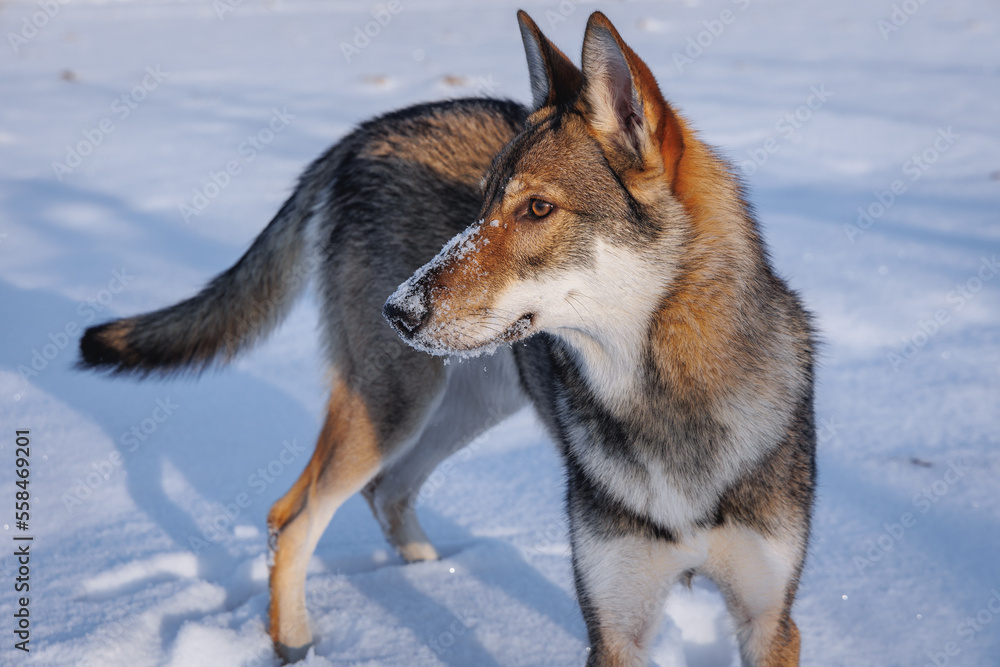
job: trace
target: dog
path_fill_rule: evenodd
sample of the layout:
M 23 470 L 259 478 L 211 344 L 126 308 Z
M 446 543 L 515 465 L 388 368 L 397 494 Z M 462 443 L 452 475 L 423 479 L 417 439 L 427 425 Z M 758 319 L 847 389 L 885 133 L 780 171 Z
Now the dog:
M 801 300 L 774 272 L 739 178 L 663 97 L 651 72 L 604 15 L 596 11 L 587 23 L 580 69 L 550 42 L 524 11 L 517 13 L 531 81 L 532 105 L 484 98 L 425 104 L 390 113 L 359 126 L 307 168 L 295 191 L 239 261 L 192 298 L 164 309 L 87 329 L 80 343 L 81 366 L 121 375 L 164 375 L 205 370 L 254 345 L 278 324 L 311 275 L 318 287 L 325 350 L 333 387 L 315 451 L 295 486 L 271 508 L 270 634 L 283 660 L 300 660 L 313 642 L 305 605 L 306 565 L 338 506 L 361 490 L 390 543 L 408 562 L 438 558 L 414 513 L 416 493 L 437 464 L 490 425 L 532 403 L 564 460 L 575 587 L 588 633 L 590 666 L 644 665 L 669 589 L 700 574 L 716 582 L 732 614 L 744 664 L 765 667 L 798 665 L 801 637 L 790 615 L 808 545 L 815 480 L 813 365 L 815 332 Z M 446 357 L 482 355 L 480 362 L 447 364 Z

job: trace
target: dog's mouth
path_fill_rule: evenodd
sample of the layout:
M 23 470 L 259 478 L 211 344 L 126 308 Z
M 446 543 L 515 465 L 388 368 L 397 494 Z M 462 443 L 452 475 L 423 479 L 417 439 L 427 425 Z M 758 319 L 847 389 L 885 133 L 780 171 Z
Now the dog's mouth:
M 492 354 L 499 346 L 518 342 L 527 338 L 534 333 L 534 322 L 536 317 L 535 313 L 526 313 L 498 333 L 487 338 L 480 338 L 472 332 L 479 327 L 452 323 L 446 324 L 434 331 L 421 332 L 425 336 L 417 335 L 418 342 L 437 348 L 437 353 L 455 354 L 461 356 L 478 356 L 482 354 Z
M 531 335 L 535 317 L 535 313 L 526 313 L 502 331 L 499 337 L 500 341 L 506 343 L 513 343 L 524 339 Z
M 404 340 L 414 348 L 436 355 L 468 357 L 492 354 L 500 345 L 511 344 L 526 339 L 535 332 L 535 313 L 527 313 L 489 337 L 482 337 L 483 333 L 491 328 L 495 331 L 500 327 L 483 326 L 483 321 L 479 323 L 456 321 L 422 327 L 408 336 L 404 335 Z

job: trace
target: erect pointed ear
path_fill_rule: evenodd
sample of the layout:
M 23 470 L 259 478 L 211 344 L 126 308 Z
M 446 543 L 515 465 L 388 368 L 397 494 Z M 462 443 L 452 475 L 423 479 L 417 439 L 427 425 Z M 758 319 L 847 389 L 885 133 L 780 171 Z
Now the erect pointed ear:
M 581 97 L 585 107 L 585 117 L 612 163 L 621 168 L 653 169 L 661 165 L 668 180 L 672 182 L 676 174 L 678 162 L 684 149 L 682 129 L 679 120 L 663 97 L 649 68 L 624 42 L 615 28 L 601 12 L 594 12 L 589 19 L 584 40 L 582 59 L 584 80 Z
M 537 25 L 523 10 L 519 10 L 517 16 L 527 58 L 534 110 L 545 106 L 573 100 L 579 92 L 582 80 L 582 73 L 568 58 L 543 35 Z

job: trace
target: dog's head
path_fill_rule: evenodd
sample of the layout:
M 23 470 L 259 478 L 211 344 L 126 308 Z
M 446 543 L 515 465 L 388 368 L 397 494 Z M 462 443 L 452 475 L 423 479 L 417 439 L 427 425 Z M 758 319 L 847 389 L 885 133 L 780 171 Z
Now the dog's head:
M 583 47 L 582 72 L 543 36 L 532 20 L 521 11 L 518 16 L 527 54 L 534 108 L 523 131 L 500 152 L 484 178 L 481 219 L 448 243 L 437 256 L 397 289 L 384 306 L 385 317 L 409 344 L 436 354 L 478 353 L 544 331 L 604 345 L 616 343 L 613 339 L 646 326 L 679 267 L 681 250 L 690 234 L 681 162 L 689 132 L 664 99 L 647 65 L 628 47 L 606 17 L 597 11 L 589 19 Z

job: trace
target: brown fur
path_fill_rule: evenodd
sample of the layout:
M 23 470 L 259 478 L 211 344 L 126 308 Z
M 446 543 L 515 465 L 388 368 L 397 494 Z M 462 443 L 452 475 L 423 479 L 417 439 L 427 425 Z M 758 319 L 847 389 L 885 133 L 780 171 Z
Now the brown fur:
M 651 72 L 600 12 L 592 15 L 584 38 L 583 73 L 520 11 L 535 111 L 502 100 L 461 100 L 402 109 L 364 124 L 309 167 L 296 191 L 240 261 L 193 298 L 159 311 L 89 329 L 81 342 L 81 365 L 122 374 L 196 372 L 247 349 L 279 323 L 312 270 L 316 270 L 327 355 L 334 379 L 323 428 L 306 470 L 268 515 L 272 544 L 270 634 L 282 659 L 298 660 L 312 642 L 305 600 L 306 567 L 321 534 L 343 500 L 362 489 L 389 542 L 410 562 L 438 556 L 415 517 L 415 495 L 438 462 L 531 399 L 564 458 L 576 587 L 593 648 L 590 666 L 642 664 L 669 586 L 701 573 L 716 580 L 737 620 L 744 660 L 758 667 L 797 665 L 800 639 L 790 614 L 806 549 L 814 480 L 815 431 L 812 414 L 812 334 L 808 317 L 794 293 L 773 273 L 738 179 L 664 99 Z M 451 365 L 399 344 L 396 332 L 418 349 L 447 354 L 517 344 L 475 364 Z M 533 199 L 554 205 L 549 215 L 532 215 Z
M 795 296 L 773 272 L 737 176 L 664 100 L 650 71 L 600 13 L 587 23 L 580 93 L 559 98 L 560 82 L 532 82 L 544 105 L 529 116 L 527 128 L 498 155 L 486 185 L 482 221 L 397 290 L 384 311 L 406 339 L 434 352 L 479 350 L 501 341 L 526 341 L 514 349 L 525 387 L 565 456 L 577 588 L 593 649 L 588 661 L 591 667 L 641 664 L 659 612 L 649 588 L 703 574 L 717 581 L 739 623 L 744 661 L 757 666 L 798 664 L 798 634 L 790 616 L 808 538 L 814 479 L 815 431 L 812 414 L 812 332 L 808 316 Z M 532 201 L 554 205 L 548 215 L 530 215 Z M 532 73 L 551 77 L 559 68 L 537 66 Z
M 611 33 L 625 56 L 636 87 L 640 94 L 644 109 L 645 118 L 650 122 L 655 145 L 659 148 L 659 164 L 650 159 L 632 174 L 624 175 L 660 179 L 674 185 L 676 191 L 678 176 L 688 165 L 680 166 L 679 161 L 683 158 L 690 134 L 662 95 L 650 69 L 621 38 L 617 31 L 607 18 L 598 12 L 591 19 L 589 25 L 602 27 Z M 603 133 L 594 130 L 593 134 L 608 154 L 613 154 L 616 148 Z
M 467 122 L 457 126 L 450 118 L 442 116 L 415 120 L 397 129 L 397 133 L 380 136 L 365 147 L 359 157 L 366 158 L 397 160 L 423 166 L 445 179 L 460 183 L 477 183 L 495 154 L 495 147 L 504 143 L 510 137 L 510 128 L 502 126 L 491 118 L 472 118 Z M 446 143 L 440 141 L 439 137 L 446 133 L 453 136 L 453 141 Z
M 311 459 L 291 490 L 272 507 L 268 519 L 273 541 L 273 561 L 270 580 L 270 634 L 278 652 L 288 659 L 298 659 L 313 639 L 301 630 L 309 626 L 304 594 L 306 565 L 315 545 L 337 507 L 346 499 L 364 487 L 378 472 L 382 458 L 374 426 L 363 398 L 342 382 L 337 382 L 330 398 L 326 418 Z
M 591 23 L 609 30 L 626 58 L 652 130 L 657 153 L 649 154 L 641 166 L 625 170 L 623 177 L 633 195 L 640 201 L 650 201 L 663 180 L 670 184 L 673 196 L 680 202 L 687 214 L 694 254 L 688 259 L 685 273 L 678 278 L 657 319 L 655 336 L 663 342 L 655 346 L 658 362 L 665 376 L 685 379 L 693 396 L 700 398 L 722 394 L 735 369 L 718 365 L 719 360 L 726 358 L 736 338 L 730 304 L 738 301 L 739 276 L 745 268 L 731 266 L 751 256 L 740 236 L 725 226 L 733 217 L 731 212 L 745 209 L 731 173 L 665 100 L 649 68 L 622 39 L 606 17 L 599 15 Z M 607 152 L 609 142 L 600 131 L 591 130 Z M 582 100 L 578 105 L 585 112 L 586 106 Z
M 800 657 L 800 635 L 796 625 L 786 613 L 782 624 L 781 631 L 776 635 L 770 651 L 765 659 L 762 667 L 798 667 Z

